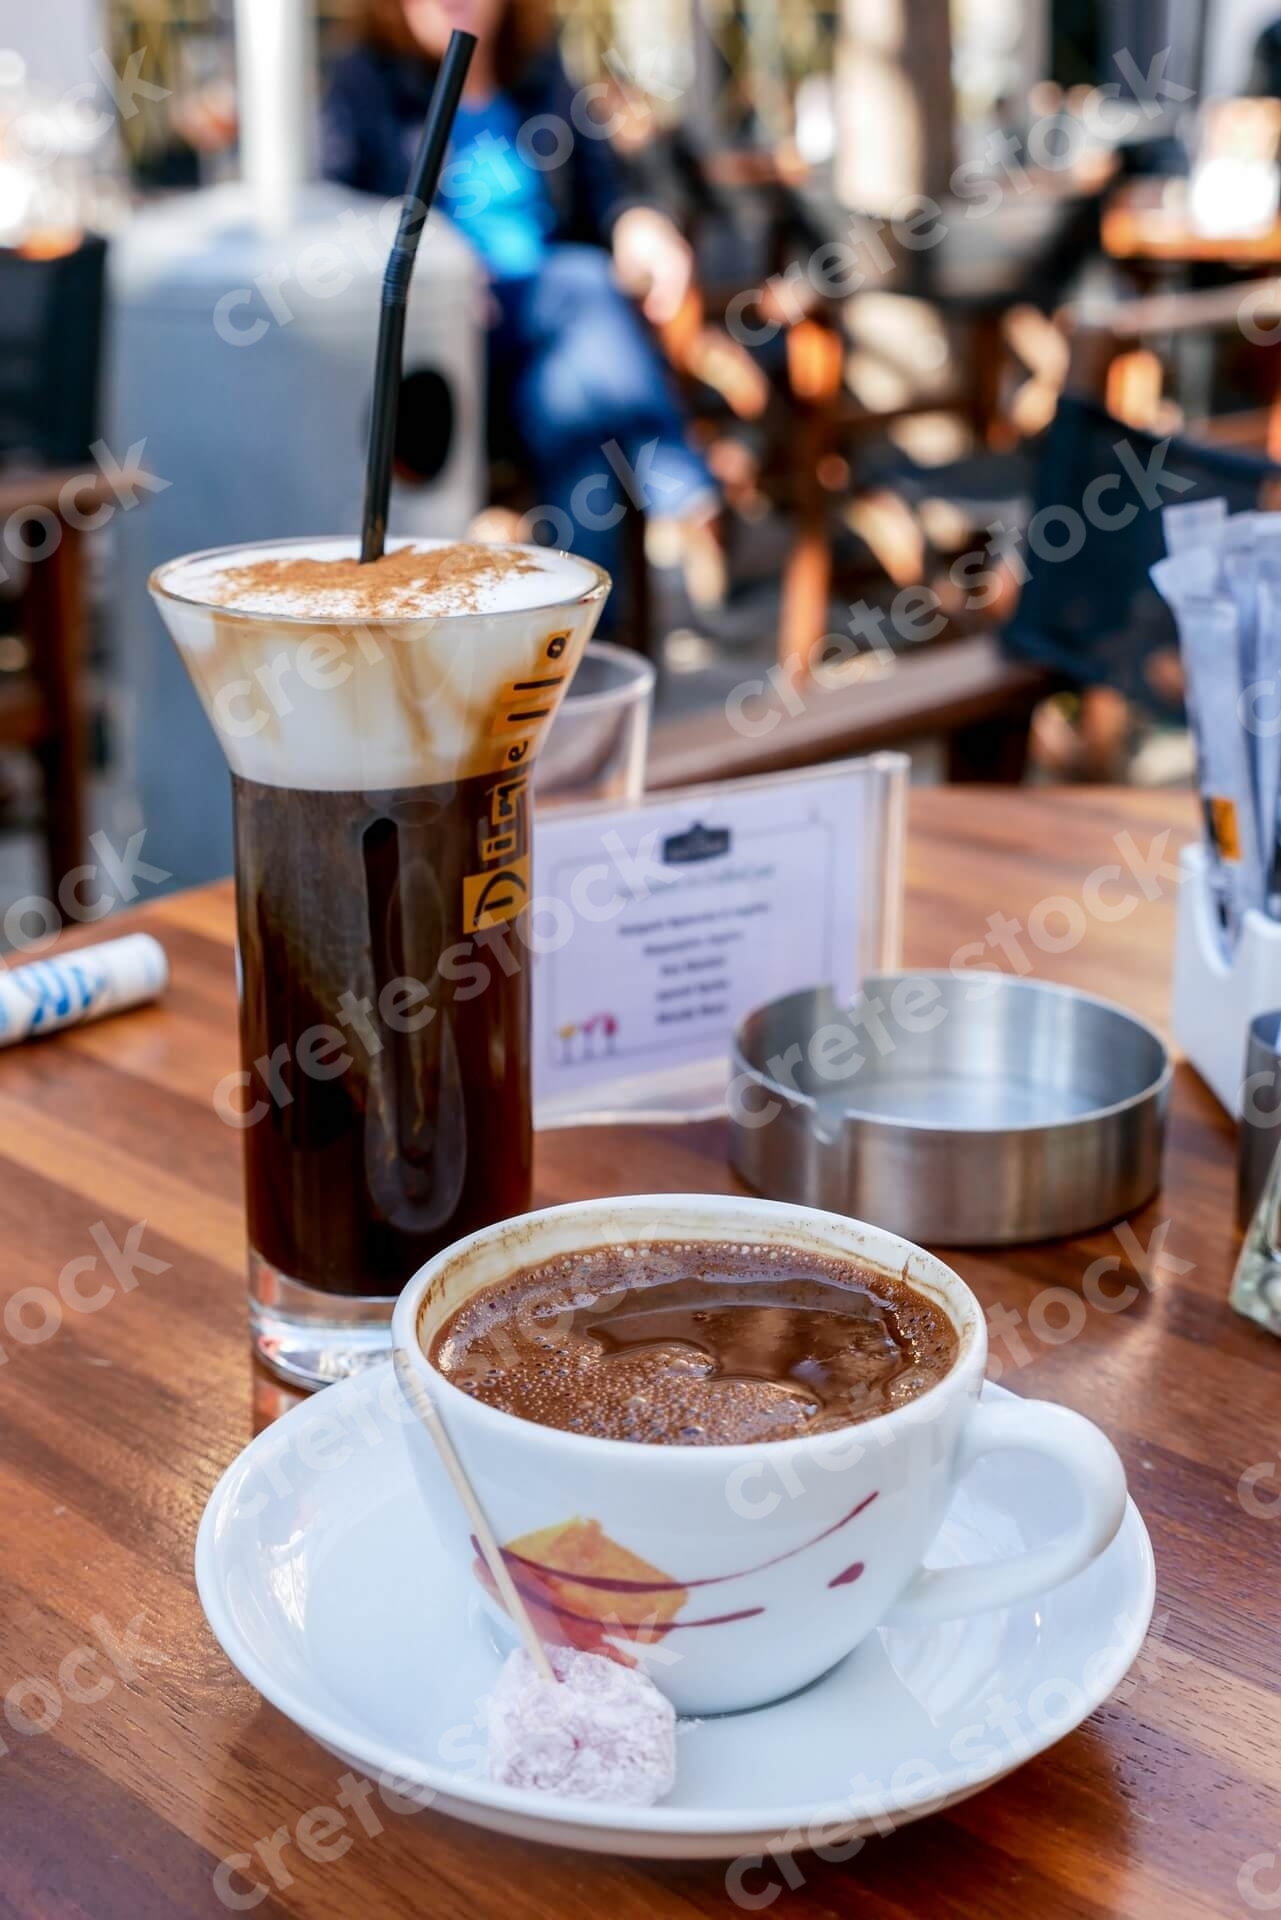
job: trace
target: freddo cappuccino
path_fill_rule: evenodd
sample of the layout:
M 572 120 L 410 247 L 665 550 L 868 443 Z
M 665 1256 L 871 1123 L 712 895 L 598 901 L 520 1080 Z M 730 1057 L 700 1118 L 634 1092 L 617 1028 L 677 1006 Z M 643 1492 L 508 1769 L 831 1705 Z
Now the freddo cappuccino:
M 512 927 L 529 896 L 529 767 L 596 622 L 609 582 L 591 565 L 540 549 L 392 542 L 385 560 L 360 566 L 355 541 L 328 540 L 224 550 L 174 561 L 151 585 L 226 753 L 233 777 L 241 983 L 242 1104 L 251 1259 L 256 1280 L 381 1299 L 393 1296 L 422 1261 L 458 1236 L 529 1205 L 529 1007 L 524 945 Z

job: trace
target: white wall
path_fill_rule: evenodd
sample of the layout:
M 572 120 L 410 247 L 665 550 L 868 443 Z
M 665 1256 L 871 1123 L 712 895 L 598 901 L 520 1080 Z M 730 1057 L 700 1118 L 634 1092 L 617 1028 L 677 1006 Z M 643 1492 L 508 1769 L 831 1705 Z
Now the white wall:
M 36 0 L 0 0 L 0 50 L 15 49 L 24 57 L 31 81 L 60 95 L 70 86 L 95 78 L 87 56 L 105 43 L 100 0 L 55 0 L 36 5 Z

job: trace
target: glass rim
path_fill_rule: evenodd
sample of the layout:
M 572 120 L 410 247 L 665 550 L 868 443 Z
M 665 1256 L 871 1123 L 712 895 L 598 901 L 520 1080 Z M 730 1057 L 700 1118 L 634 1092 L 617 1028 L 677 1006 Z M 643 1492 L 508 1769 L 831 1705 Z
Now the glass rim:
M 414 627 L 443 621 L 462 626 L 590 606 L 603 599 L 612 587 L 612 577 L 595 563 L 565 550 L 537 546 L 529 543 L 499 543 L 494 549 L 568 561 L 592 576 L 584 591 L 522 607 L 479 611 L 357 616 L 274 613 L 230 607 L 190 593 L 179 593 L 162 578 L 169 570 L 195 562 L 236 555 L 293 548 L 313 548 L 320 544 L 356 536 L 307 536 L 234 543 L 178 555 L 152 569 L 146 585 L 153 598 L 198 609 L 237 622 L 315 629 L 322 627 Z M 449 540 L 435 536 L 420 536 L 429 546 L 471 545 L 484 552 L 484 543 Z M 395 549 L 421 544 L 414 536 L 396 537 Z
M 552 724 L 560 724 L 567 714 L 584 714 L 612 707 L 622 707 L 639 702 L 653 692 L 657 679 L 657 668 L 644 655 L 614 642 L 591 639 L 585 648 Z M 575 692 L 576 681 L 589 654 L 598 657 L 605 656 L 610 662 L 627 671 L 629 677 L 617 686 L 580 693 Z

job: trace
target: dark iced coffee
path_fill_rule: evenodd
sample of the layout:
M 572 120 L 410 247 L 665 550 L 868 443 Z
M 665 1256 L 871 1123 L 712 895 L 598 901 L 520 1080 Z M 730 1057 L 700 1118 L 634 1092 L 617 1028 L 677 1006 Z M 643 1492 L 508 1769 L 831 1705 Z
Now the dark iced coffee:
M 264 1359 L 293 1378 L 327 1379 L 385 1351 L 389 1304 L 421 1262 L 464 1233 L 528 1206 L 530 1174 L 529 990 L 521 917 L 530 893 L 530 766 L 597 617 L 608 583 L 588 565 L 535 549 L 404 546 L 368 568 L 354 563 L 354 544 L 332 542 L 196 556 L 161 570 L 152 587 L 226 750 L 234 778 L 242 1068 L 224 1117 L 244 1131 L 253 1329 Z

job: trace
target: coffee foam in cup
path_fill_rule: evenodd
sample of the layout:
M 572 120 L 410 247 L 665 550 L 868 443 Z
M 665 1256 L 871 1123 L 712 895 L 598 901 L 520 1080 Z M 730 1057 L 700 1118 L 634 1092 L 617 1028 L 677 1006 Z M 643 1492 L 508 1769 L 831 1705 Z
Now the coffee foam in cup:
M 155 582 L 167 593 L 242 614 L 318 621 L 413 619 L 520 611 L 571 602 L 591 591 L 598 578 L 595 569 L 565 553 L 528 546 L 481 546 L 441 540 L 390 541 L 384 559 L 362 566 L 354 538 L 258 545 L 189 556 L 159 569 Z
M 608 583 L 598 570 L 567 554 L 531 547 L 472 547 L 440 541 L 394 542 L 386 561 L 360 568 L 354 539 L 316 539 L 222 550 L 176 559 L 153 574 L 150 586 L 235 774 L 266 784 L 313 791 L 364 791 L 430 785 L 529 768 L 596 623 Z

